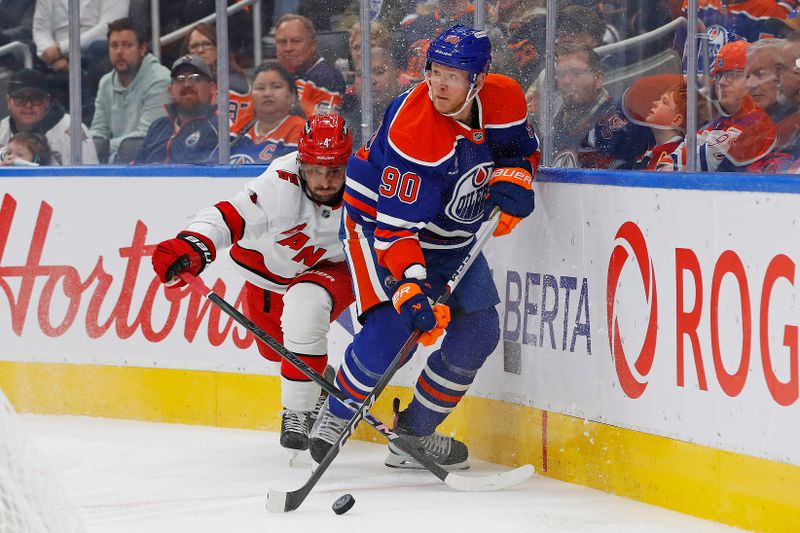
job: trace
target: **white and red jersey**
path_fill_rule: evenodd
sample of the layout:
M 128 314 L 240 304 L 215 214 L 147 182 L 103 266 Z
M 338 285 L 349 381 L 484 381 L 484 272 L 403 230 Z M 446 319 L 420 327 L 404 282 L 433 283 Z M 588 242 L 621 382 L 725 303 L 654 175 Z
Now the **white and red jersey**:
M 263 174 L 251 182 L 233 199 L 221 202 L 200 212 L 188 225 L 187 230 L 207 236 L 219 251 L 230 246 L 230 255 L 239 273 L 255 286 L 283 294 L 294 278 L 323 261 L 338 262 L 345 261 L 339 234 L 342 212 L 341 203 L 333 207 L 321 205 L 309 199 L 301 188 L 296 151 L 274 160 Z

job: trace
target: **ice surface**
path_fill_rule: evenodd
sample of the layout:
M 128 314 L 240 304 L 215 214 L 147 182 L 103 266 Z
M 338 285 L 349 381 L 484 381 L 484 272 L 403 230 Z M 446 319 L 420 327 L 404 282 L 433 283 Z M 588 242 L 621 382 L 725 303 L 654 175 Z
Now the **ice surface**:
M 276 433 L 92 418 L 23 415 L 21 421 L 46 458 L 91 533 L 220 533 L 279 532 L 283 533 L 392 532 L 494 533 L 521 532 L 735 531 L 727 527 L 575 485 L 536 476 L 518 488 L 490 493 L 464 493 L 451 490 L 426 471 L 400 471 L 383 467 L 384 446 L 350 441 L 303 505 L 291 514 L 271 514 L 265 510 L 265 495 L 270 486 L 283 489 L 298 488 L 308 476 L 309 460 L 307 453 L 298 457 L 290 469 L 286 452 L 279 447 Z M 330 506 L 343 493 L 352 493 L 357 503 L 347 514 L 336 516 Z M 472 474 L 496 472 L 506 467 L 473 461 Z

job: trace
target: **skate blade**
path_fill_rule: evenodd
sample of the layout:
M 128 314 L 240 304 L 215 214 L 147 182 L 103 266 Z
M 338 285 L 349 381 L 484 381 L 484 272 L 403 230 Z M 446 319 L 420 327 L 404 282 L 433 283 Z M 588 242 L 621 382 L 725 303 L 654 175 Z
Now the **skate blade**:
M 389 452 L 384 462 L 385 466 L 391 468 L 411 470 L 425 470 L 425 467 L 424 467 L 411 458 L 408 458 Z M 468 461 L 463 461 L 463 462 L 446 465 L 440 465 L 445 471 L 465 470 L 470 468 Z

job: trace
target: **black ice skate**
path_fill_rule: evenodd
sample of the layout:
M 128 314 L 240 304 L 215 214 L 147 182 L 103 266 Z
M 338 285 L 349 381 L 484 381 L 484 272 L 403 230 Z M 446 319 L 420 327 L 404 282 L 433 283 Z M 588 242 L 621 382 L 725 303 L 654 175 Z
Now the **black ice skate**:
M 322 407 L 311 431 L 309 450 L 315 465 L 319 464 L 324 458 L 333 445 L 338 439 L 350 420 L 340 418 L 332 414 L 329 409 L 329 403 L 326 401 Z
M 399 406 L 399 402 L 396 398 L 394 403 L 395 417 L 395 426 L 394 431 L 407 442 L 416 446 L 418 450 L 424 453 L 431 459 L 446 470 L 469 469 L 468 458 L 468 448 L 464 443 L 453 438 L 437 433 L 424 436 L 413 435 L 399 420 L 397 410 Z M 420 469 L 424 468 L 410 456 L 398 448 L 390 440 L 389 445 L 389 453 L 385 460 L 385 465 L 394 468 Z
M 309 445 L 309 413 L 301 411 L 294 411 L 287 409 L 283 409 L 282 415 L 280 441 L 280 445 L 291 452 L 297 453 L 308 449 Z

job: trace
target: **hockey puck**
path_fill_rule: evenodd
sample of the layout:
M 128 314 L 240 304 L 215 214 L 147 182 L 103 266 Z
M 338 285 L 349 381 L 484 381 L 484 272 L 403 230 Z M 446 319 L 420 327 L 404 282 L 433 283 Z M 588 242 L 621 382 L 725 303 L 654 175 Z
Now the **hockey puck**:
M 332 506 L 332 510 L 338 515 L 344 514 L 352 508 L 355 503 L 354 497 L 350 494 L 345 494 L 337 499 Z

